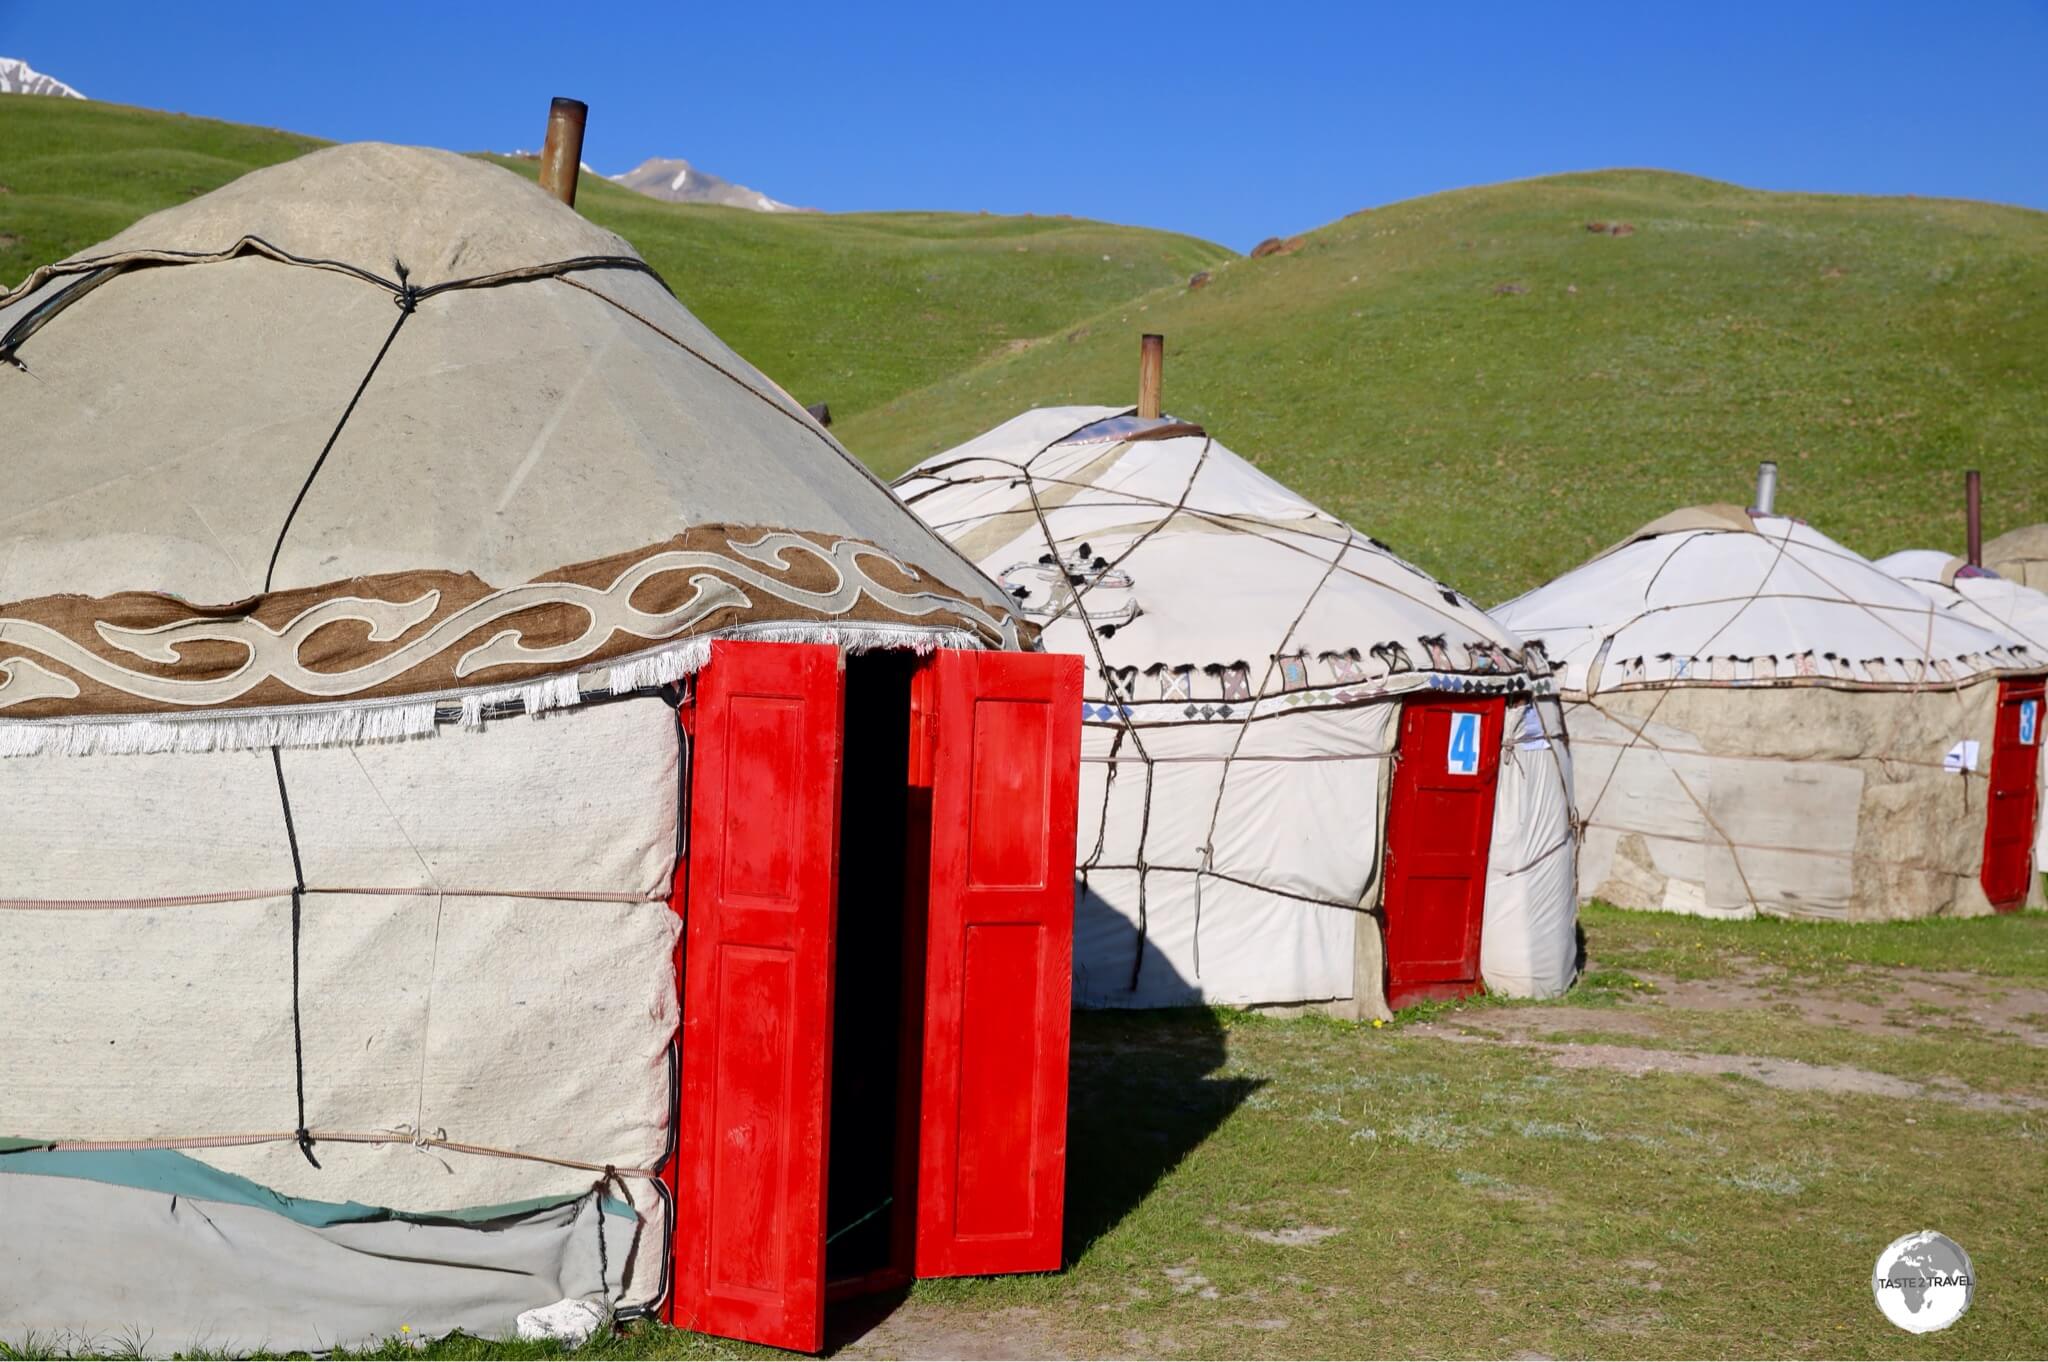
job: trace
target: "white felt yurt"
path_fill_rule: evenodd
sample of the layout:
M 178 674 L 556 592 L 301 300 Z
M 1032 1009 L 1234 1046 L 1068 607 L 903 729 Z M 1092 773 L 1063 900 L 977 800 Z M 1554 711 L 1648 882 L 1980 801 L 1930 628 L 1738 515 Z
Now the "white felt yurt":
M 1398 1003 L 1458 974 L 1453 955 L 1476 951 L 1466 976 L 1502 993 L 1551 997 L 1570 985 L 1577 961 L 1568 757 L 1543 662 L 1468 600 L 1282 485 L 1193 425 L 1122 408 L 1066 407 L 1032 410 L 905 473 L 894 485 L 909 506 L 1008 590 L 1048 647 L 1086 659 L 1074 976 L 1076 1003 L 1089 1007 L 1334 1002 L 1357 1016 L 1382 1012 L 1388 983 Z M 1435 746 L 1403 753 L 1404 714 L 1432 701 L 1493 715 L 1483 732 L 1498 755 L 1498 786 L 1475 823 L 1448 780 L 1442 837 L 1475 836 L 1480 844 L 1429 848 L 1425 790 L 1406 822 L 1415 857 L 1391 856 L 1395 881 L 1420 885 L 1408 905 L 1389 895 L 1389 829 L 1402 760 L 1416 773 L 1446 758 Z M 1437 896 L 1420 883 L 1431 851 L 1443 852 Z M 1467 771 L 1492 772 L 1493 752 Z
M 1717 915 L 1863 920 L 1988 912 L 1984 873 L 1993 735 L 2008 687 L 2044 672 L 2040 653 L 1957 617 L 1804 522 L 1726 504 L 1674 511 L 1567 574 L 1494 610 L 1520 636 L 1543 643 L 1556 668 L 1574 744 L 1582 896 L 1630 907 Z
M 705 329 L 625 243 L 505 169 L 438 151 L 354 144 L 257 172 L 31 276 L 0 310 L 0 1012 L 0 1339 L 79 1348 L 316 1350 L 461 1329 L 502 1337 L 523 1313 L 569 1300 L 644 1311 L 667 1290 L 672 1196 L 656 1176 L 676 1140 L 677 918 L 669 903 L 685 821 L 675 686 L 704 664 L 713 637 L 833 642 L 845 650 L 1016 647 L 1008 602 L 772 384 Z
M 2048 658 L 2048 594 L 1938 550 L 1902 550 L 1877 560 L 1877 565 L 1919 591 L 1943 611 L 2025 645 L 2035 657 Z M 2048 778 L 2048 742 L 2037 742 L 2040 759 L 2036 790 L 2034 866 L 2037 873 L 2048 866 Z

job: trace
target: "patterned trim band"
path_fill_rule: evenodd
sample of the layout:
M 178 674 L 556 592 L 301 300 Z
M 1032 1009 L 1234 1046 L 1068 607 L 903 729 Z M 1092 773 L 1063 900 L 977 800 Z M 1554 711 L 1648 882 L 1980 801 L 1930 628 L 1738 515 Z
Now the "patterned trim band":
M 520 684 L 587 668 L 667 643 L 760 626 L 864 626 L 953 631 L 994 648 L 1019 646 L 1015 624 L 868 542 L 829 536 L 713 525 L 694 528 L 659 545 L 561 568 L 520 586 L 493 588 L 469 572 L 405 571 L 274 592 L 222 607 L 197 606 L 163 594 L 135 592 L 106 597 L 52 596 L 0 606 L 0 719 L 135 716 L 372 700 Z

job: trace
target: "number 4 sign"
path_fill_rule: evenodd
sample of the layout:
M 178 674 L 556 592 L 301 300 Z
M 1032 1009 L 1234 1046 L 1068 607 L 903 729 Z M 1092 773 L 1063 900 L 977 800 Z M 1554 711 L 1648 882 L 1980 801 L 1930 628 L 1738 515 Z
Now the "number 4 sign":
M 1447 761 L 1447 773 L 1457 775 L 1476 775 L 1479 768 L 1479 741 L 1481 729 L 1481 713 L 1469 711 L 1454 711 L 1449 716 L 1451 721 Z
M 2040 700 L 2029 699 L 2021 703 L 2019 714 L 2019 731 L 2018 740 L 2021 745 L 2035 745 L 2038 738 L 2038 727 Z

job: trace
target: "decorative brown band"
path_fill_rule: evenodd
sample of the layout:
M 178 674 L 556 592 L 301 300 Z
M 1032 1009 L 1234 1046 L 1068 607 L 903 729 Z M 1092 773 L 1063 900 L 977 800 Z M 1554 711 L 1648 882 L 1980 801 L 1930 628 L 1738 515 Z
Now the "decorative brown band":
M 161 593 L 130 592 L 107 597 L 51 596 L 0 605 L 0 720 L 169 714 L 373 700 L 510 686 L 572 673 L 667 644 L 744 628 L 863 627 L 957 631 L 992 647 L 1017 646 L 1016 623 L 865 541 L 789 531 L 714 525 L 693 528 L 661 544 L 557 569 L 520 586 L 494 588 L 470 572 L 400 571 L 269 593 L 225 606 L 198 606 Z

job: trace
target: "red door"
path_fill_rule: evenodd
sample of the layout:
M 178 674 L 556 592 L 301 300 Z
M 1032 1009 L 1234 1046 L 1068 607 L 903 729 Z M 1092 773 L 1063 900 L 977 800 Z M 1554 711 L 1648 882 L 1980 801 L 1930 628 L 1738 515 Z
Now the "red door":
M 824 1220 L 843 690 L 840 654 L 835 647 L 718 641 L 698 678 L 691 779 L 674 1253 L 675 1281 L 670 1318 L 677 1326 L 806 1352 L 822 1347 Z
M 940 651 L 916 678 L 913 729 L 927 748 L 912 764 L 912 782 L 929 781 L 930 825 L 915 1269 L 920 1278 L 1054 1269 L 1061 1265 L 1082 658 L 1061 655 Z
M 1980 881 L 1987 897 L 1999 912 L 2016 911 L 2023 905 L 2033 869 L 2031 862 L 2039 794 L 2037 788 L 2044 709 L 2044 682 L 2040 679 L 2001 681 L 1991 757 L 1985 846 Z
M 1387 820 L 1387 866 L 1384 894 L 1389 1007 L 1399 1008 L 1424 999 L 1465 997 L 1479 991 L 1480 931 L 1505 709 L 1504 699 L 1431 698 L 1405 700 Z

